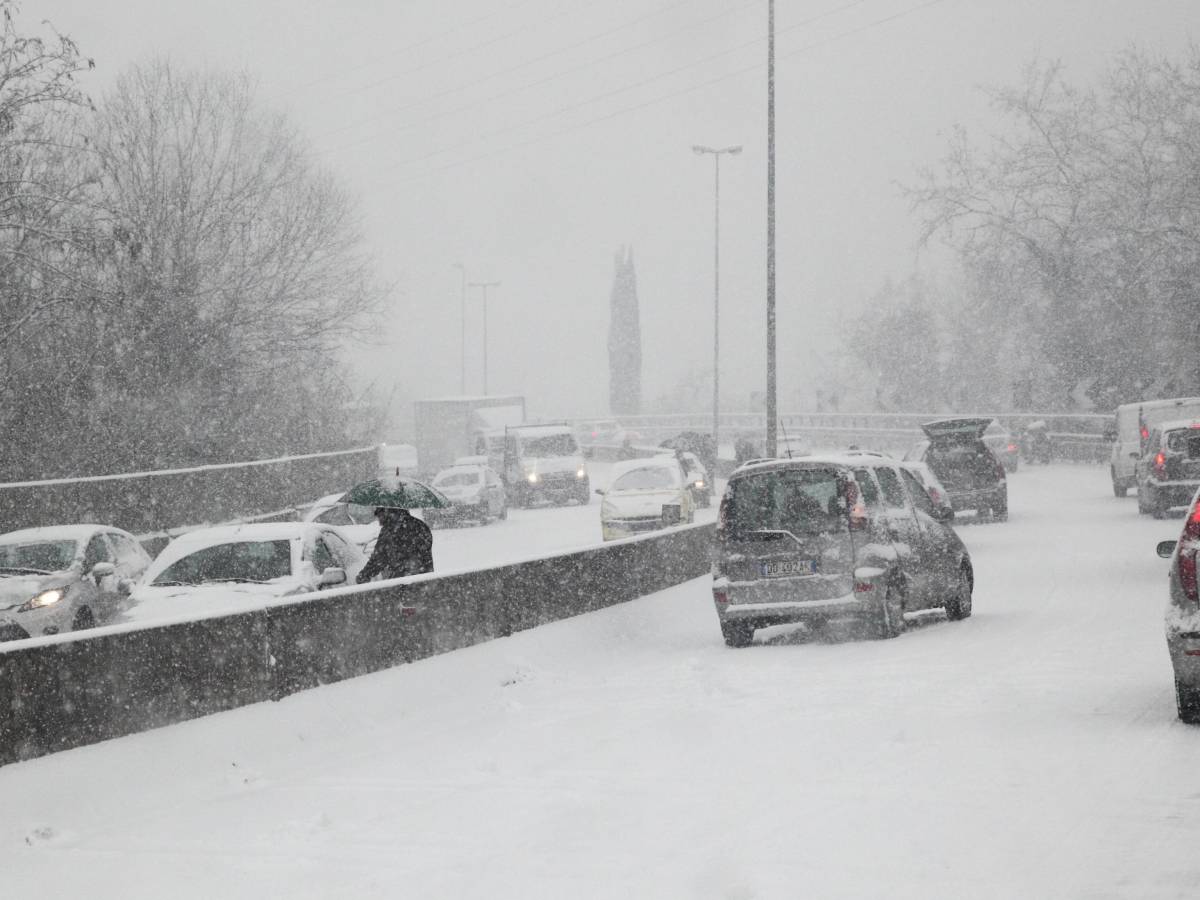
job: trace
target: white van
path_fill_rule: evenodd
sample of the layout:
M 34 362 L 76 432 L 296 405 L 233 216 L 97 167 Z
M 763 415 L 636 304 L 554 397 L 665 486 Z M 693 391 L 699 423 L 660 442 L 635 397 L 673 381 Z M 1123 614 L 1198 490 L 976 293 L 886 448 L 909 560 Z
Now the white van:
M 1181 419 L 1200 419 L 1200 397 L 1141 401 L 1122 405 L 1117 408 L 1115 420 L 1115 431 L 1110 431 L 1108 437 L 1113 441 L 1110 468 L 1113 490 L 1116 497 L 1124 497 L 1128 489 L 1136 485 L 1135 464 L 1142 454 L 1145 441 L 1148 437 L 1151 429 L 1167 421 Z

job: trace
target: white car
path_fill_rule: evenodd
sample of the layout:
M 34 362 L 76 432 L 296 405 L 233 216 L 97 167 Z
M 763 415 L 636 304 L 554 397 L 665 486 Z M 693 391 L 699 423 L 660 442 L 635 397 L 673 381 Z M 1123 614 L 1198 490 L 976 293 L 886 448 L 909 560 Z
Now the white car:
M 0 535 L 0 640 L 11 640 L 83 629 L 109 622 L 119 613 L 130 590 L 151 564 L 151 559 L 133 535 L 119 529 L 95 524 L 29 528 Z
M 694 520 L 694 502 L 691 488 L 677 459 L 672 454 L 618 462 L 610 470 L 611 481 L 608 489 L 596 489 L 603 498 L 601 508 L 601 523 L 604 541 L 623 538 Z
M 123 621 L 144 622 L 188 618 L 255 607 L 257 601 L 314 592 L 323 588 L 352 583 L 366 561 L 359 547 L 336 527 L 316 523 L 280 522 L 206 528 L 182 534 L 166 546 L 146 572 L 142 582 L 133 591 Z
M 445 523 L 472 520 L 484 523 L 507 518 L 507 501 L 504 487 L 498 475 L 490 466 L 477 464 L 457 464 L 440 471 L 433 480 L 432 485 L 454 504 L 450 509 L 425 510 L 425 520 L 432 528 Z
M 371 547 L 378 536 L 379 526 L 372 507 L 344 503 L 341 499 L 346 492 L 340 492 L 322 497 L 302 509 L 302 521 L 337 526 L 342 533 L 364 549 Z

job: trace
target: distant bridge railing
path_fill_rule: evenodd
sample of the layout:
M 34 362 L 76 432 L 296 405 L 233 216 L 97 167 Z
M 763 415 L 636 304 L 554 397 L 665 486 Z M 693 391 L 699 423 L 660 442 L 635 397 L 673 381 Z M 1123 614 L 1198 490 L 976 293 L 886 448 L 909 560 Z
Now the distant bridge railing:
M 1088 413 L 819 413 L 780 413 L 778 433 L 780 444 L 823 450 L 843 448 L 850 444 L 900 455 L 922 438 L 921 425 L 932 420 L 962 416 L 995 418 L 1017 439 L 1030 424 L 1041 421 L 1046 423 L 1054 460 L 1095 463 L 1107 461 L 1111 447 L 1105 435 L 1114 420 L 1111 415 Z M 652 445 L 687 430 L 708 434 L 712 431 L 712 413 L 695 413 L 657 414 L 619 417 L 620 425 L 631 433 L 630 442 L 635 446 Z M 765 416 L 761 413 L 722 413 L 719 420 L 723 456 L 731 456 L 731 445 L 738 440 L 747 440 L 761 447 L 766 437 Z

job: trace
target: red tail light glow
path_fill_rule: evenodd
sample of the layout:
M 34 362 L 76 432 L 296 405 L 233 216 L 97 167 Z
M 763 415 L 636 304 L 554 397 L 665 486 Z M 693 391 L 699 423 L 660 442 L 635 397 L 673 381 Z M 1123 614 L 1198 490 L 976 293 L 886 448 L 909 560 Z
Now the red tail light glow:
M 871 584 L 866 582 L 856 581 L 854 584 L 854 591 L 857 593 L 863 593 L 872 591 L 875 587 Z
M 1153 468 L 1155 477 L 1159 480 L 1166 480 L 1167 476 L 1166 469 L 1166 462 L 1164 453 L 1160 451 L 1155 458 Z
M 727 592 L 720 590 L 714 590 L 713 595 L 714 601 L 718 603 L 728 603 L 728 596 Z
M 1010 443 L 1007 447 L 1008 452 L 1015 452 L 1019 449 L 1016 444 Z
M 1180 539 L 1178 553 L 1178 576 L 1185 595 L 1193 604 L 1200 603 L 1197 580 L 1197 546 L 1200 541 L 1200 502 L 1190 512 Z

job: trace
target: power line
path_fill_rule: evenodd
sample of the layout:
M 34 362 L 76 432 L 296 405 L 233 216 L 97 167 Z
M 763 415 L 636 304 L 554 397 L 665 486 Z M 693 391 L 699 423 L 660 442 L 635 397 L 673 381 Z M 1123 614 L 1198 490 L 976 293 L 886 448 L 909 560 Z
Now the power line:
M 575 103 L 566 105 L 534 117 L 483 133 L 469 141 L 432 151 L 419 157 L 401 161 L 398 166 L 420 162 L 529 126 L 631 91 L 738 52 L 761 43 L 764 38 L 755 38 L 734 47 L 644 79 L 606 92 Z M 862 4 L 869 0 L 852 0 L 842 6 L 795 23 L 778 32 L 793 31 Z
M 408 103 L 383 110 L 377 116 L 324 132 L 324 136 L 334 134 L 377 122 L 380 115 L 393 115 L 469 89 L 587 45 L 656 17 L 675 8 L 693 3 L 696 0 L 676 0 L 652 12 L 576 42 L 471 81 L 438 92 Z M 658 43 L 680 33 L 684 33 L 736 12 L 746 6 L 761 2 L 761 0 L 747 0 L 739 6 L 732 7 L 670 35 L 643 42 L 541 79 L 450 110 L 446 110 L 402 127 L 406 129 L 481 106 L 604 62 Z M 369 136 L 362 141 L 372 140 L 375 136 Z M 360 142 L 343 146 L 357 146 Z
M 456 168 L 539 143 L 555 139 L 580 130 L 714 85 L 764 68 L 765 64 L 760 62 L 691 86 L 665 94 L 635 105 L 623 108 L 547 135 L 536 137 L 485 153 L 433 168 L 432 171 L 443 171 Z M 778 58 L 789 59 L 813 51 L 880 26 L 894 22 L 941 3 L 946 0 L 927 0 L 899 12 L 782 54 Z M 427 159 L 428 156 L 402 162 L 383 171 L 389 171 Z M 424 172 L 401 180 L 395 184 L 407 184 L 425 177 Z M 448 152 L 470 143 L 436 152 Z
M 537 0 L 517 0 L 508 6 L 464 22 L 400 48 L 388 51 L 390 56 L 399 56 L 450 36 L 500 15 L 510 13 Z M 276 94 L 275 99 L 287 96 L 328 81 L 330 76 L 326 75 L 311 80 Z M 333 77 L 343 77 L 370 67 L 379 61 L 375 58 L 340 71 Z

